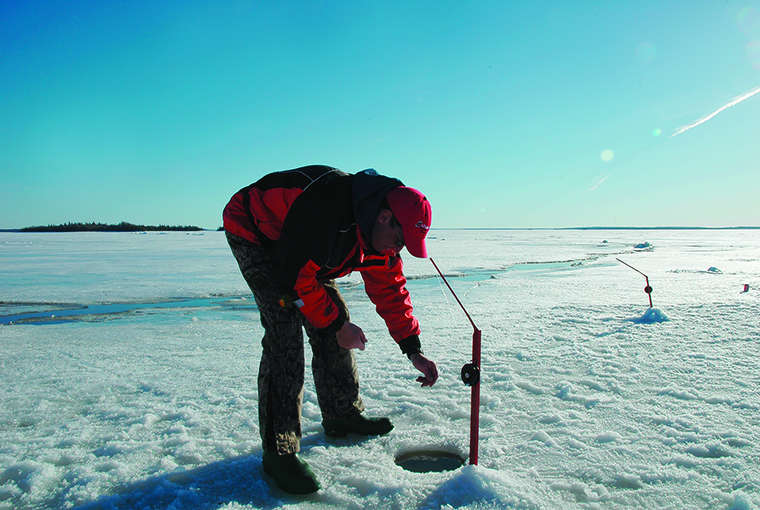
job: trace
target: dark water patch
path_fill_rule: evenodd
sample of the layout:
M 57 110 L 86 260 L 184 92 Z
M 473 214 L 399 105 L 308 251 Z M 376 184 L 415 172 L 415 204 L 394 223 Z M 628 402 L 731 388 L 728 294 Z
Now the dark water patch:
M 179 309 L 186 308 L 214 308 L 226 310 L 256 310 L 255 302 L 251 299 L 240 297 L 210 297 L 212 298 L 186 299 L 160 302 L 96 304 L 91 305 L 73 304 L 64 305 L 45 303 L 39 303 L 36 309 L 44 311 L 35 311 L 5 315 L 0 315 L 0 325 L 22 324 L 39 325 L 57 324 L 78 321 L 93 321 L 106 320 L 122 314 L 143 310 Z M 11 303 L 0 303 L 0 313 L 5 309 L 11 309 L 19 304 Z M 24 303 L 25 307 L 33 308 L 35 305 L 31 303 Z
M 459 455 L 450 452 L 435 450 L 423 450 L 417 451 L 407 452 L 398 456 L 394 462 L 407 471 L 421 473 L 451 471 L 459 468 L 464 465 L 465 459 Z

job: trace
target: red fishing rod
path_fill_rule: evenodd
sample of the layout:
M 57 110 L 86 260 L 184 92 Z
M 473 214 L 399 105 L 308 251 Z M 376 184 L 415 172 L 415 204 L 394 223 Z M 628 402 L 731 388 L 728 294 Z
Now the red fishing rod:
M 470 434 L 470 446 L 469 463 L 472 465 L 478 465 L 479 420 L 480 392 L 481 337 L 481 332 L 477 327 L 467 311 L 432 258 L 429 259 L 464 312 L 473 327 L 472 362 L 464 365 L 461 372 L 461 378 L 465 385 L 471 387 L 471 411 Z

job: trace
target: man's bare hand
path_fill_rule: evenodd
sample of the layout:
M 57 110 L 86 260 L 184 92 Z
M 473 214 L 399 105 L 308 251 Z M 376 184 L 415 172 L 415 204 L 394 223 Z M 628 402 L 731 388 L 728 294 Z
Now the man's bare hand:
M 361 328 L 347 321 L 336 334 L 338 344 L 345 349 L 350 349 L 357 348 L 364 351 L 367 340 Z
M 422 388 L 428 386 L 432 387 L 438 379 L 438 374 L 437 365 L 432 361 L 427 358 L 421 353 L 418 353 L 411 356 L 411 361 L 415 368 L 421 372 L 422 372 L 423 376 L 417 378 L 416 381 L 421 383 Z

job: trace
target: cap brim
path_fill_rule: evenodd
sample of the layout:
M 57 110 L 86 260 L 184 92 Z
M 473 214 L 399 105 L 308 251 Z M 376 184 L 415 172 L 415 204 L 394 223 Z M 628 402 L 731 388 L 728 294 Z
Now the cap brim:
M 428 256 L 426 246 L 425 239 L 416 238 L 410 234 L 407 233 L 405 228 L 404 236 L 405 245 L 407 249 L 411 255 L 417 258 L 427 258 Z

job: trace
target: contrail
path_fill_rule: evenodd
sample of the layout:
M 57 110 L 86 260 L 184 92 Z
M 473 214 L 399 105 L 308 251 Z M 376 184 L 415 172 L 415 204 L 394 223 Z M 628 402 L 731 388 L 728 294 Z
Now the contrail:
M 597 189 L 610 175 L 608 175 L 610 174 L 606 175 L 597 182 L 590 188 L 582 192 L 583 195 L 587 192 L 593 191 Z
M 711 119 L 723 111 L 759 93 L 760 93 L 760 87 L 753 89 L 738 96 L 712 113 L 701 118 L 692 124 L 681 127 L 668 137 L 669 138 L 679 135 L 697 126 L 698 126 Z

